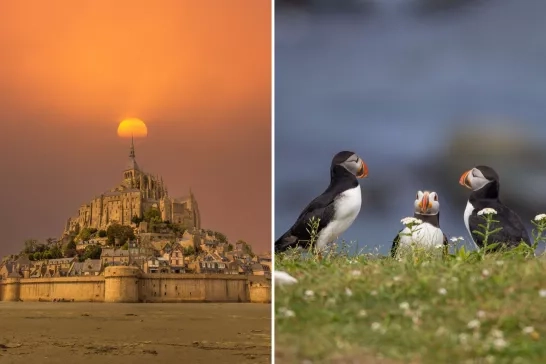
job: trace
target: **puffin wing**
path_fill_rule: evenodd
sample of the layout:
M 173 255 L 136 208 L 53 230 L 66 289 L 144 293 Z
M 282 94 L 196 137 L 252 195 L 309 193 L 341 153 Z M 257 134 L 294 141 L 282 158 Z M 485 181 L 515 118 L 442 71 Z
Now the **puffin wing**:
M 325 227 L 334 215 L 334 206 L 335 196 L 325 192 L 325 193 L 319 196 L 309 203 L 299 216 L 293 226 L 275 242 L 275 251 L 278 252 L 286 251 L 287 249 L 301 245 L 305 247 L 309 247 L 311 237 L 308 230 L 311 229 L 310 223 L 312 218 L 319 219 L 317 234 Z
M 495 209 L 498 213 L 492 217 L 499 223 L 492 223 L 491 230 L 501 227 L 503 228 L 494 234 L 490 235 L 488 243 L 490 244 L 499 242 L 504 245 L 511 246 L 518 246 L 522 240 L 527 244 L 531 245 L 530 239 L 521 219 L 515 212 L 503 204 L 496 202 L 487 207 Z M 479 226 L 480 224 L 485 225 L 486 221 L 484 216 L 477 215 L 477 208 L 469 218 L 469 226 L 474 240 L 479 247 L 483 247 L 484 243 L 483 238 L 477 234 L 474 233 L 475 229 L 483 233 L 483 229 Z
M 398 250 L 400 239 L 400 234 L 403 230 L 404 229 L 400 230 L 394 239 L 392 245 L 390 253 L 392 258 L 395 258 L 397 250 Z
M 447 237 L 445 233 L 443 233 L 443 253 L 444 257 L 447 257 L 449 254 L 449 242 Z

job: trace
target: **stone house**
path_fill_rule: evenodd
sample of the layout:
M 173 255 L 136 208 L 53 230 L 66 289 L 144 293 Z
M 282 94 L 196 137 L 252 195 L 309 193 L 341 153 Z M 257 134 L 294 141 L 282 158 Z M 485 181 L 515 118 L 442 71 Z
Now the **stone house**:
M 74 262 L 71 267 L 68 273 L 68 276 L 96 276 L 101 274 L 102 270 L 102 263 L 101 259 L 88 259 L 83 262 Z
M 183 248 L 178 243 L 174 243 L 172 247 L 169 251 L 164 254 L 164 258 L 168 260 L 168 263 L 173 273 L 185 273 L 185 264 L 184 259 Z
M 4 263 L 0 263 L 0 280 L 13 277 L 21 277 L 21 275 L 19 272 L 17 263 L 13 262 L 2 262 Z
M 130 255 L 129 250 L 106 248 L 102 250 L 100 258 L 103 266 L 111 265 L 128 265 L 130 261 Z
M 47 269 L 47 265 L 46 261 L 41 260 L 43 261 L 35 261 L 31 267 L 29 274 L 30 279 L 31 278 L 42 278 L 47 276 L 51 276 L 50 271 L 49 273 Z
M 152 256 L 147 259 L 144 265 L 144 272 L 149 273 L 168 273 L 170 272 L 170 268 L 167 259 L 159 257 Z
M 50 273 L 51 276 L 67 276 L 68 272 L 73 264 L 76 260 L 76 257 L 72 257 L 70 258 L 49 259 L 47 262 L 47 269 Z
M 226 274 L 228 259 L 220 257 L 217 253 L 208 253 L 199 261 L 198 268 L 200 273 L 219 274 Z

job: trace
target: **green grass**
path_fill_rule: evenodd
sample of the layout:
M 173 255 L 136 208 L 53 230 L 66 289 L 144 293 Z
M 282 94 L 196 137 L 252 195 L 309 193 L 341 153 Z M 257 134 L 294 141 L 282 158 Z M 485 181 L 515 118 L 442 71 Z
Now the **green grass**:
M 469 253 L 462 250 L 445 260 L 419 256 L 406 258 L 402 261 L 365 255 L 351 257 L 345 254 L 329 255 L 320 261 L 312 255 L 308 258 L 286 254 L 275 256 L 275 270 L 284 270 L 299 280 L 295 285 L 275 287 L 275 333 L 276 363 L 375 363 L 379 362 L 454 363 L 546 363 L 546 258 L 536 257 L 521 251 L 492 254 Z

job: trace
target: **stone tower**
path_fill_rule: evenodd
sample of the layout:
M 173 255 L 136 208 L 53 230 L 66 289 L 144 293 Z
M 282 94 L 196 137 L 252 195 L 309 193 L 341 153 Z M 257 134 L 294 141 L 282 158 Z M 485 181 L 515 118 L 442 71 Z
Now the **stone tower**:
M 124 173 L 124 179 L 130 188 L 137 188 L 140 181 L 140 169 L 136 161 L 136 158 L 134 144 L 134 139 L 132 136 L 131 141 L 131 145 L 130 149 L 129 160 L 125 168 Z

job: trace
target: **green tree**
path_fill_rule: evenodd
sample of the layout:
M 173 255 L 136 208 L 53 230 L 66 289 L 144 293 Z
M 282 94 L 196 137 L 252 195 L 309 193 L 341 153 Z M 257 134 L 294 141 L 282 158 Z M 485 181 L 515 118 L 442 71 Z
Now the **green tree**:
M 187 229 L 186 227 L 181 224 L 177 223 L 173 223 L 175 224 L 171 224 L 171 228 L 173 232 L 176 236 L 182 236 L 185 232 Z
M 128 250 L 129 246 L 129 243 L 127 242 L 125 242 L 121 248 L 123 250 Z
M 233 244 L 230 243 L 229 245 L 228 243 L 227 250 L 229 252 L 234 250 L 234 248 Z
M 195 255 L 196 251 L 194 247 L 192 246 L 188 246 L 183 249 L 183 254 L 187 256 L 194 255 Z
M 134 215 L 131 220 L 131 222 L 137 225 L 137 226 L 144 220 L 136 215 Z
M 58 259 L 63 257 L 63 253 L 59 246 L 52 246 L 48 251 L 51 256 L 52 257 L 47 259 Z
M 100 246 L 96 245 L 88 245 L 85 249 L 84 253 L 82 255 L 79 260 L 81 261 L 85 261 L 87 259 L 100 259 L 101 253 L 102 253 L 102 249 Z
M 24 243 L 23 253 L 28 254 L 33 254 L 36 250 L 37 244 L 38 246 L 38 241 L 35 239 L 27 239 Z
M 145 211 L 143 217 L 144 221 L 149 222 L 157 221 L 162 222 L 161 217 L 161 215 L 158 209 L 151 207 Z
M 223 234 L 219 232 L 217 232 L 216 231 L 215 236 L 218 241 L 219 242 L 223 244 L 227 243 L 227 237 Z
M 53 259 L 53 256 L 49 250 L 48 250 L 42 253 L 42 259 Z
M 107 231 L 102 229 L 98 231 L 98 236 L 101 238 L 107 237 Z
M 242 240 L 239 240 L 235 243 L 242 245 L 242 249 L 244 253 L 248 254 L 249 256 L 254 257 L 254 252 L 253 254 L 252 248 L 248 243 Z
M 77 251 L 76 249 L 72 249 L 67 248 L 64 252 L 64 257 L 69 258 L 73 257 L 77 255 Z
M 89 240 L 91 237 L 91 232 L 88 228 L 84 228 L 80 231 L 79 236 L 82 241 L 89 241 Z
M 76 244 L 74 240 L 71 240 L 67 245 L 65 249 L 76 249 Z
M 214 232 L 213 231 L 209 229 L 210 230 L 206 230 L 207 235 L 212 236 L 214 236 Z
M 115 223 L 108 227 L 107 232 L 108 240 L 110 244 L 115 244 L 116 239 L 119 239 L 119 244 L 122 245 L 130 239 L 135 239 L 134 231 L 132 227 L 119 224 Z
M 32 256 L 34 261 L 38 261 L 42 259 L 42 253 L 40 252 L 34 252 Z

